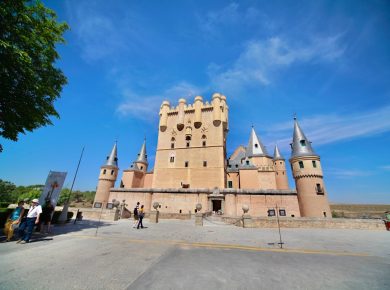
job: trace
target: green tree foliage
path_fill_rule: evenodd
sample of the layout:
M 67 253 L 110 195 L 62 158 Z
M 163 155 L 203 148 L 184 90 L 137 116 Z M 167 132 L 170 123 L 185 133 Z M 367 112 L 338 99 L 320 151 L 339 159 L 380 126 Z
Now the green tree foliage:
M 44 185 L 17 186 L 12 183 L 8 181 L 4 181 L 0 179 L 0 203 L 5 204 L 15 203 L 18 201 L 27 199 L 30 200 L 41 197 L 40 196 Z
M 7 202 L 13 200 L 13 196 L 12 194 L 16 187 L 15 184 L 12 183 L 8 181 L 4 181 L 0 179 L 0 202 Z
M 68 29 L 67 23 L 58 23 L 55 12 L 47 8 L 39 0 L 1 0 L 0 5 L 0 136 L 17 142 L 19 132 L 24 133 L 52 123 L 50 119 L 51 116 L 60 117 L 55 109 L 53 103 L 59 96 L 63 86 L 67 81 L 62 71 L 53 65 L 59 57 L 55 47 L 57 43 L 64 43 L 63 33 Z M 2 149 L 0 144 L 0 153 Z

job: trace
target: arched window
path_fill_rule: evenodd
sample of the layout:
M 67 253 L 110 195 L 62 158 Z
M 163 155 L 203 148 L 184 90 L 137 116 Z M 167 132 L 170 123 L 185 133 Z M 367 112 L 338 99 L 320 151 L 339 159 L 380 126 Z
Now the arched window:
M 104 169 L 103 172 L 103 174 L 106 174 L 106 169 Z

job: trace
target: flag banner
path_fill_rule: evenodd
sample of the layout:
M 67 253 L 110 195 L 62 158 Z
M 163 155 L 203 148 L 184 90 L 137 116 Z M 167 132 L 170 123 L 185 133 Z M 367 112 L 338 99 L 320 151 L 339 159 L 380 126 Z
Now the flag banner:
M 60 172 L 50 171 L 41 195 L 39 199 L 40 205 L 44 205 L 46 199 L 50 199 L 52 205 L 55 207 L 59 198 L 61 190 L 63 186 L 67 173 L 68 172 Z

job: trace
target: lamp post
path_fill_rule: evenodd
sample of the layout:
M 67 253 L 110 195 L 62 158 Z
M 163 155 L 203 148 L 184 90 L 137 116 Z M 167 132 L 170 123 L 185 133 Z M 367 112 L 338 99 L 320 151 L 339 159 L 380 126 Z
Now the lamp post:
M 68 198 L 64 204 L 63 209 L 58 219 L 58 221 L 61 225 L 62 224 L 66 223 L 68 212 L 69 203 L 70 199 L 74 184 L 76 179 L 80 164 L 83 154 L 85 146 L 82 149 L 82 151 L 80 157 L 75 174 L 71 187 Z

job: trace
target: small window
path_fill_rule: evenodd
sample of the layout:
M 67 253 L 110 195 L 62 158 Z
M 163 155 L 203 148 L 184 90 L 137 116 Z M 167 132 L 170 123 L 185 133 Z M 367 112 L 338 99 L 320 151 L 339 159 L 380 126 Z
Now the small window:
M 273 164 L 276 165 L 276 162 Z
M 313 160 L 312 163 L 313 167 L 316 168 L 317 167 L 316 163 L 317 162 Z
M 189 162 L 187 161 L 185 161 L 185 167 L 188 167 L 189 166 Z
M 286 216 L 286 212 L 285 209 L 279 209 L 279 215 L 282 216 Z
M 302 146 L 306 146 L 306 144 L 305 140 L 300 140 L 301 147 Z
M 283 170 L 282 174 L 285 175 L 285 172 Z
M 190 147 L 190 142 L 187 142 L 186 145 L 187 148 Z
M 140 169 L 141 171 L 143 168 L 143 166 L 141 166 Z
M 203 167 L 207 167 L 207 161 L 203 161 Z
M 107 209 L 112 209 L 113 207 L 113 203 L 107 203 L 106 206 Z
M 229 168 L 231 168 L 231 165 L 228 165 Z
M 326 212 L 323 212 L 323 215 L 326 219 L 327 215 Z
M 255 144 L 255 148 L 258 148 L 258 144 Z
M 236 164 L 235 167 L 238 168 L 238 164 Z
M 187 135 L 189 136 L 186 136 L 186 140 L 189 141 L 191 140 L 191 136 Z
M 111 170 L 111 175 L 115 174 L 114 173 L 114 170 Z
M 100 202 L 95 202 L 94 204 L 94 208 L 101 208 L 102 207 L 102 203 Z
M 182 210 L 180 208 L 179 213 L 182 213 Z
M 174 149 L 175 145 L 174 143 L 171 143 L 171 149 Z
M 278 172 L 275 173 L 278 175 Z
M 171 139 L 171 142 L 175 142 L 175 138 L 173 136 Z
M 202 144 L 203 147 L 206 147 L 206 141 L 203 141 Z
M 269 209 L 268 211 L 268 215 L 269 217 L 274 216 L 276 215 L 275 210 L 276 209 Z
M 249 165 L 249 160 L 247 160 L 246 163 L 246 165 Z
M 317 195 L 324 195 L 324 191 L 322 187 L 321 188 L 321 184 L 317 183 L 316 185 L 316 189 Z
M 282 164 L 282 162 L 280 161 L 281 166 Z
M 233 186 L 233 182 L 232 181 L 228 181 L 228 188 L 232 188 Z
M 170 158 L 170 162 L 173 163 L 175 158 L 176 157 L 172 156 Z
M 303 161 L 299 161 L 299 166 L 301 169 L 305 167 L 304 166 Z
M 103 174 L 106 174 L 106 169 L 104 169 L 103 172 Z

